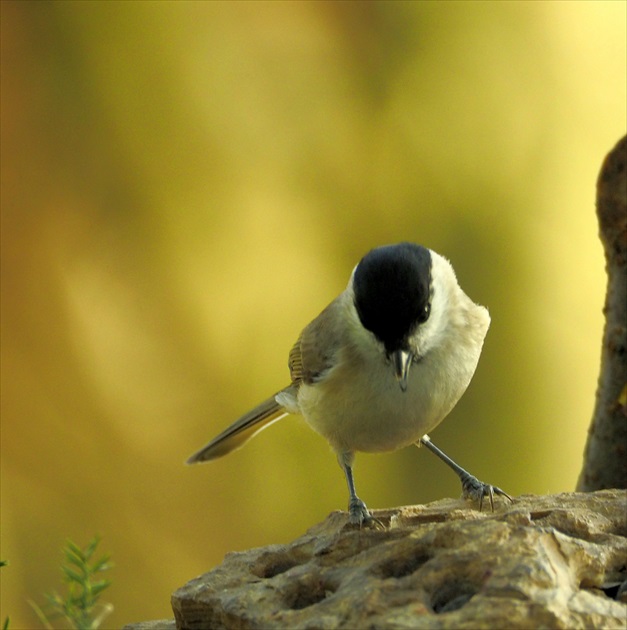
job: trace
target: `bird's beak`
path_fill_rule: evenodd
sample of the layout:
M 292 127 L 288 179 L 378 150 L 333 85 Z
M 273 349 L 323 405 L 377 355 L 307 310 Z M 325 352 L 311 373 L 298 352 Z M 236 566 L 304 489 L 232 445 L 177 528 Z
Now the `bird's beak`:
M 407 380 L 409 371 L 412 361 L 412 354 L 406 350 L 397 350 L 391 353 L 391 357 L 396 377 L 403 392 L 407 390 Z

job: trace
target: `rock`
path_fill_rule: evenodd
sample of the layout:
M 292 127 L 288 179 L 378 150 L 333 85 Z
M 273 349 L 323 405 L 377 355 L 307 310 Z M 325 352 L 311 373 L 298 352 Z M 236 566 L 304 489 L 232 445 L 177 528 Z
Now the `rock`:
M 147 621 L 136 623 L 130 624 L 123 626 L 122 630 L 176 630 L 176 625 L 175 620 L 172 619 L 168 620 L 163 620 Z
M 577 487 L 578 491 L 591 491 L 607 488 L 627 488 L 627 387 L 626 383 L 627 363 L 627 135 L 621 139 L 604 160 L 597 183 L 597 214 L 599 222 L 599 236 L 604 247 L 607 277 L 607 287 L 604 308 L 605 321 L 601 352 L 601 367 L 597 387 L 595 408 L 586 443 L 583 465 Z
M 346 513 L 336 512 L 291 543 L 228 554 L 221 565 L 181 587 L 171 597 L 178 630 L 289 628 L 428 628 L 626 628 L 627 624 L 627 492 L 620 490 L 605 490 L 600 492 L 518 497 L 513 504 L 500 502 L 494 513 L 477 511 L 461 501 L 445 500 L 430 504 L 373 512 L 384 528 L 349 528 Z

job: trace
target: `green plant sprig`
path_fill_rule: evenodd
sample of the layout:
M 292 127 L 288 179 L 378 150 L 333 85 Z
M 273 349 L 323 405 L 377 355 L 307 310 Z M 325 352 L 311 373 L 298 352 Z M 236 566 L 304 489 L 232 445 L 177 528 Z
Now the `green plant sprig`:
M 100 577 L 100 574 L 113 566 L 109 554 L 94 560 L 96 550 L 101 538 L 96 535 L 83 550 L 68 538 L 63 550 L 65 562 L 61 567 L 68 594 L 64 597 L 55 592 L 45 594 L 47 613 L 34 602 L 29 602 L 45 628 L 52 630 L 51 620 L 63 618 L 76 630 L 97 630 L 114 608 L 111 604 L 101 603 L 99 599 L 104 590 L 110 586 L 111 581 Z

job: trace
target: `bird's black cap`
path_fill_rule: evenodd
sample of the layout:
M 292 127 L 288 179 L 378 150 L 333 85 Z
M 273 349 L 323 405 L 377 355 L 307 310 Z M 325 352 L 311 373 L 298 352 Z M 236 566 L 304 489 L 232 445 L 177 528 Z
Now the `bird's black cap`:
M 427 320 L 430 312 L 431 270 L 431 254 L 427 248 L 406 242 L 374 249 L 365 255 L 357 266 L 353 279 L 354 301 L 357 312 L 363 326 L 374 334 L 383 343 L 387 353 L 406 348 L 408 337 L 413 333 L 417 326 Z

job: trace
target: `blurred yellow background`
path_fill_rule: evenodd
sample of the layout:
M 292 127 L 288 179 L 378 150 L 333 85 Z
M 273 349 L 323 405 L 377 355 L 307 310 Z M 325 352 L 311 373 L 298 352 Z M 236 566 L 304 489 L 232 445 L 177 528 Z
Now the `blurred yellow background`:
M 348 501 L 343 475 L 326 443 L 295 417 L 276 425 L 224 460 L 189 469 L 183 460 L 241 413 L 288 382 L 287 353 L 302 327 L 342 290 L 354 265 L 370 247 L 401 240 L 419 241 L 451 259 L 465 292 L 491 311 L 492 324 L 473 384 L 449 418 L 431 435 L 434 441 L 469 470 L 515 494 L 574 490 L 593 406 L 600 350 L 605 279 L 594 211 L 595 180 L 603 158 L 625 131 L 625 2 L 13 2 L 2 4 L 2 497 L 2 590 L 0 621 L 10 614 L 12 629 L 39 627 L 27 602 L 60 585 L 60 549 L 67 536 L 83 545 L 97 531 L 116 564 L 106 599 L 116 606 L 105 627 L 170 616 L 169 595 L 177 586 L 218 564 L 226 552 L 290 540 Z M 372 509 L 459 495 L 459 481 L 426 450 L 407 449 L 383 456 L 357 455 L 357 491 Z

